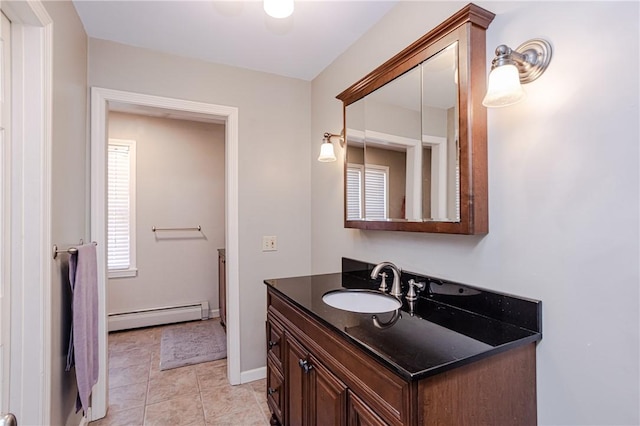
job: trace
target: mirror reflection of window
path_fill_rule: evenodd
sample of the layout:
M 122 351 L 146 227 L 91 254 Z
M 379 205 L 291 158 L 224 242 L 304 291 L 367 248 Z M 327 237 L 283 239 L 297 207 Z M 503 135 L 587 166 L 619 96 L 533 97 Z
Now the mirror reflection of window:
M 347 167 L 346 197 L 347 209 L 347 220 L 362 220 L 362 201 L 363 191 L 362 182 L 363 166 L 350 164 Z
M 366 171 L 362 165 L 358 164 L 347 164 L 347 181 L 346 192 L 347 208 L 347 220 L 362 220 L 364 209 L 366 219 L 379 220 L 386 220 L 389 216 L 389 192 L 388 188 L 389 176 L 389 167 L 368 165 Z
M 389 200 L 388 194 L 389 168 L 384 166 L 367 165 L 365 172 L 365 218 L 372 220 L 386 220 L 389 216 L 388 212 Z
M 354 187 L 351 197 L 352 206 L 347 206 L 348 211 L 347 220 L 460 221 L 460 193 L 458 131 L 458 43 L 454 42 L 427 59 L 422 63 L 356 102 L 347 106 L 347 162 L 352 165 L 358 164 L 366 173 L 360 172 L 358 191 L 365 193 L 356 199 Z M 386 166 L 384 206 L 378 193 L 368 194 L 381 187 L 379 176 L 372 171 L 370 186 L 368 170 Z M 367 207 L 367 199 L 370 195 L 372 207 Z M 355 209 L 357 199 L 361 200 L 359 210 Z M 354 169 L 351 179 L 356 182 Z

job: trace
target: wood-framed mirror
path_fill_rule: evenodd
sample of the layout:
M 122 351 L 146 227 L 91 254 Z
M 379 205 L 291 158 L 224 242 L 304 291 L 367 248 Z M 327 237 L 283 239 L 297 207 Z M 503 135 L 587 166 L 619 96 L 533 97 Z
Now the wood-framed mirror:
M 344 206 L 345 228 L 462 234 L 486 234 L 488 230 L 487 157 L 486 109 L 481 103 L 486 88 L 486 51 L 485 32 L 495 15 L 473 4 L 469 4 L 422 37 L 337 96 L 343 103 L 344 122 L 343 126 L 346 144 L 344 163 Z

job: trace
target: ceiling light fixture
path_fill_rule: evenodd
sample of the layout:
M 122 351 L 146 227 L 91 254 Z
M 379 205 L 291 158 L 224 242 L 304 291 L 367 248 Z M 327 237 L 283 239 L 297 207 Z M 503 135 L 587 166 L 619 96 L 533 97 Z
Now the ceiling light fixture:
M 340 145 L 343 147 L 344 145 L 344 139 L 343 134 L 333 134 L 325 132 L 323 136 L 323 142 L 321 146 L 321 150 L 317 161 L 324 162 L 331 162 L 336 161 L 336 157 L 334 151 L 334 147 L 331 142 L 331 138 L 339 138 Z
M 288 17 L 293 13 L 294 9 L 294 0 L 264 0 L 263 5 L 265 12 L 270 16 L 274 18 L 284 18 Z
M 521 85 L 534 81 L 548 68 L 552 55 L 552 49 L 550 43 L 542 39 L 533 39 L 524 43 L 514 50 L 505 45 L 500 45 L 496 49 L 490 73 L 487 92 L 482 102 L 485 107 L 501 107 L 515 104 L 524 98 L 526 94 Z

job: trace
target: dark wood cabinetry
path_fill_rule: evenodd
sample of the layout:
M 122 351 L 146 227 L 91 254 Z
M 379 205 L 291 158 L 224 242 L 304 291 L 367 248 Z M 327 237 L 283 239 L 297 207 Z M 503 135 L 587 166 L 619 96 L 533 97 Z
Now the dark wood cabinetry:
M 346 385 L 341 381 L 312 356 L 309 362 L 313 368 L 310 372 L 309 377 L 309 405 L 310 420 L 309 424 L 318 425 L 346 425 L 347 389 Z
M 219 312 L 222 325 L 226 327 L 226 257 L 224 249 L 218 249 L 218 264 L 219 292 Z
M 349 392 L 349 426 L 385 426 L 386 424 L 376 413 L 359 398 L 351 392 Z
M 268 393 L 267 398 L 269 406 L 277 422 L 289 425 L 333 425 L 338 426 L 347 424 L 347 386 L 333 374 L 298 341 L 291 334 L 284 332 L 275 319 L 270 319 L 267 326 L 268 344 L 268 374 L 267 383 Z M 286 376 L 286 388 L 282 388 Z
M 454 424 L 458 425 L 501 424 L 536 425 L 535 364 L 535 343 L 523 345 L 435 375 L 416 380 L 409 380 L 399 375 L 360 348 L 268 287 L 267 342 L 267 370 L 268 404 L 272 413 L 271 424 L 298 425 L 418 425 Z

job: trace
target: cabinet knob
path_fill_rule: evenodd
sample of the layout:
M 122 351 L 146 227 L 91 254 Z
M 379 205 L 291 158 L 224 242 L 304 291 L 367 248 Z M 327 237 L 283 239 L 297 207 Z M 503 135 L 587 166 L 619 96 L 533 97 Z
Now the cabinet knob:
M 278 341 L 274 341 L 270 340 L 268 343 L 269 350 L 270 348 L 271 350 L 274 346 L 278 345 Z
M 307 373 L 313 369 L 313 366 L 309 364 L 307 360 L 305 360 L 299 359 L 299 366 L 303 369 L 305 373 Z
M 267 390 L 268 395 L 272 395 L 277 392 L 277 389 L 269 387 Z

